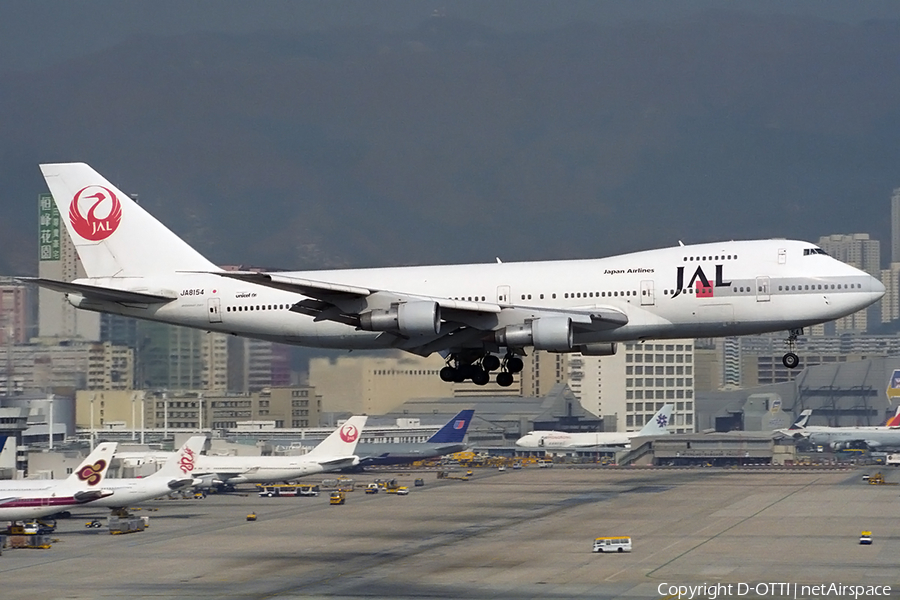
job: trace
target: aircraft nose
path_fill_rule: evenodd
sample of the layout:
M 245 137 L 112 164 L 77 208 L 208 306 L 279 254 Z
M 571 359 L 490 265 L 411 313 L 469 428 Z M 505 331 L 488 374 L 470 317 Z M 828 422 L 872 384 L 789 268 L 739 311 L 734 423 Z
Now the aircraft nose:
M 877 278 L 870 276 L 869 281 L 869 288 L 872 293 L 877 295 L 876 300 L 880 298 L 884 295 L 886 289 L 882 282 L 877 279 Z

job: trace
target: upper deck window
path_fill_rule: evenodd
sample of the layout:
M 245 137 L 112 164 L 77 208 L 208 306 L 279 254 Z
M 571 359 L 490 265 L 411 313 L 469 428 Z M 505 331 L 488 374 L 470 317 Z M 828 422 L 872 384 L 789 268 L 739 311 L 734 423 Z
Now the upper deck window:
M 824 255 L 828 256 L 827 252 L 819 248 L 813 247 L 815 248 L 806 248 L 803 252 L 804 256 L 812 255 L 817 254 Z

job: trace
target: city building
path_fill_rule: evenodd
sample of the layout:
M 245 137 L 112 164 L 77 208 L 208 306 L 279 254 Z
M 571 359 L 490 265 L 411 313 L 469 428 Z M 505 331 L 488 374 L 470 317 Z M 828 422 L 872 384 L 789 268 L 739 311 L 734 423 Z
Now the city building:
M 61 281 L 71 281 L 86 275 L 70 238 L 66 231 L 51 194 L 40 194 L 38 199 L 39 219 L 39 277 Z M 77 309 L 68 302 L 63 294 L 41 287 L 38 291 L 38 335 L 43 338 L 77 339 L 87 341 L 100 341 L 100 317 L 99 313 Z
M 309 363 L 309 383 L 323 397 L 323 412 L 344 412 L 354 414 L 387 414 L 411 398 L 436 397 L 446 397 L 454 395 L 454 384 L 441 381 L 439 372 L 446 364 L 438 354 L 425 358 L 397 351 L 393 356 L 387 353 L 370 356 L 342 356 L 335 359 L 322 357 L 311 359 Z
M 253 393 L 232 394 L 214 390 L 192 391 L 132 390 L 110 391 L 79 391 L 76 395 L 76 420 L 78 428 L 86 430 L 114 430 L 129 431 L 154 429 L 167 431 L 233 429 L 245 426 L 267 429 L 319 427 L 322 401 L 313 387 L 305 386 L 282 388 L 270 388 Z
M 228 335 L 146 321 L 140 321 L 138 325 L 137 378 L 139 388 L 146 389 L 190 390 L 216 390 L 224 393 L 228 388 Z
M 34 287 L 20 282 L 10 277 L 0 277 L 0 345 L 19 344 L 27 342 L 35 334 L 36 312 L 36 305 L 33 300 L 34 292 Z
M 616 431 L 629 432 L 637 431 L 667 402 L 675 405 L 673 431 L 679 433 L 694 431 L 694 340 L 666 340 L 642 343 L 630 342 L 619 344 L 619 351 L 613 356 L 587 356 L 572 354 L 569 359 L 569 387 L 585 409 L 603 418 L 605 424 L 616 422 Z
M 29 392 L 51 392 L 56 388 L 87 389 L 130 389 L 133 376 L 133 353 L 131 349 L 106 343 L 70 342 L 59 346 L 56 340 L 39 340 L 31 343 L 12 346 L 0 346 L 0 389 L 13 396 Z

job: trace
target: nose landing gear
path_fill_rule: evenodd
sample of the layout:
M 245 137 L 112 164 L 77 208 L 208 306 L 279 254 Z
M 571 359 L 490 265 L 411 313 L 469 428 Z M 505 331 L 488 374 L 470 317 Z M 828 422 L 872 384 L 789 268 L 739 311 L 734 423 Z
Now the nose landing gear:
M 791 329 L 786 342 L 789 348 L 789 352 L 785 353 L 782 359 L 783 365 L 788 369 L 795 369 L 799 364 L 800 360 L 798 356 L 794 351 L 796 340 L 803 333 L 803 329 Z

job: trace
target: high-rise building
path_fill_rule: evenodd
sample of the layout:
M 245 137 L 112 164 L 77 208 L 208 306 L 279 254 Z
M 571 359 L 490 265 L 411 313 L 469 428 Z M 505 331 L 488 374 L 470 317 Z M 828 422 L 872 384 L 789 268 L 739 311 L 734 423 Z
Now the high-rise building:
M 666 402 L 675 405 L 673 432 L 693 432 L 694 425 L 694 340 L 667 340 L 660 343 L 653 342 L 641 343 L 628 342 L 619 345 L 619 350 L 615 355 L 602 357 L 573 354 L 569 357 L 569 387 L 585 409 L 611 422 L 614 415 L 618 431 L 638 431 Z
M 900 263 L 900 187 L 893 189 L 891 201 L 891 234 L 892 238 L 891 253 L 891 263 Z
M 228 391 L 235 393 L 252 393 L 271 387 L 287 387 L 290 383 L 290 347 L 283 345 L 261 340 L 232 336 L 227 339 Z
M 454 390 L 454 384 L 441 381 L 438 371 L 445 366 L 444 359 L 436 354 L 426 358 L 400 352 L 395 356 L 381 354 L 377 356 L 341 356 L 334 360 L 327 358 L 312 358 L 309 363 L 309 382 L 323 398 L 323 412 L 351 412 L 355 414 L 379 415 L 388 413 L 410 399 L 430 397 L 452 397 Z
M 86 276 L 76 252 L 75 247 L 67 233 L 51 194 L 41 194 L 38 199 L 39 217 L 39 277 L 68 282 Z M 39 306 L 38 336 L 46 338 L 77 339 L 88 341 L 100 341 L 100 317 L 99 313 L 77 309 L 68 302 L 63 294 L 41 287 L 38 292 Z
M 146 321 L 140 321 L 138 325 L 137 379 L 140 389 L 207 390 L 226 391 L 228 382 L 228 335 Z
M 27 342 L 34 334 L 35 307 L 32 300 L 33 294 L 33 288 L 8 277 L 0 277 L 0 344 L 19 344 Z

